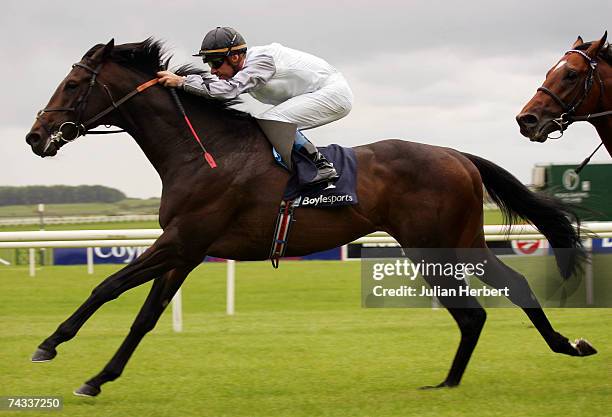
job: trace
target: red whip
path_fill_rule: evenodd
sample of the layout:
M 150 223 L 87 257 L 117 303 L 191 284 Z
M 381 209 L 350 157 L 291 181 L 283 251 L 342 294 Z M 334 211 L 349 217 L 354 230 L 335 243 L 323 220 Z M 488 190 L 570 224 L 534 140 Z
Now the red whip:
M 198 143 L 202 149 L 204 158 L 211 168 L 216 168 L 217 165 L 212 155 L 207 151 L 197 133 L 193 127 L 188 117 L 175 89 L 171 87 L 170 92 L 173 97 L 191 132 Z

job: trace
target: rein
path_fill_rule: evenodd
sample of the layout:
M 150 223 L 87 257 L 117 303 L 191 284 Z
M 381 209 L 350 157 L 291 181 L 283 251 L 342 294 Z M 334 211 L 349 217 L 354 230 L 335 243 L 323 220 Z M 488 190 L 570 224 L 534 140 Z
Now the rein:
M 138 94 L 158 83 L 158 78 L 152 79 L 138 86 L 133 90 L 115 102 L 107 86 L 98 82 L 96 79 L 103 64 L 99 64 L 95 69 L 85 64 L 79 63 L 75 63 L 72 67 L 79 67 L 88 71 L 92 74 L 86 93 L 79 97 L 73 107 L 66 107 L 46 108 L 39 111 L 36 117 L 50 137 L 50 139 L 45 149 L 46 151 L 52 143 L 59 144 L 73 142 L 76 138 L 90 134 L 108 134 L 125 132 L 124 130 L 102 131 L 96 131 L 90 130 L 91 126 L 101 119 Z M 111 101 L 111 105 L 82 123 L 81 119 L 87 105 L 87 101 L 96 83 L 99 83 Z M 57 131 L 52 131 L 42 117 L 46 112 L 72 112 L 76 114 L 76 121 L 69 121 L 62 123 Z
M 560 105 L 563 111 L 559 118 L 551 120 L 559 126 L 560 135 L 557 137 L 548 137 L 548 139 L 560 139 L 563 135 L 565 130 L 573 123 L 579 121 L 587 121 L 596 118 L 612 115 L 612 111 L 608 111 L 579 116 L 574 115 L 576 110 L 588 96 L 593 86 L 596 77 L 600 85 L 600 90 L 599 101 L 604 93 L 604 84 L 597 70 L 597 60 L 592 58 L 584 52 L 580 50 L 573 49 L 568 51 L 564 54 L 577 53 L 587 60 L 589 67 L 589 73 L 584 82 L 584 92 L 581 96 L 577 96 L 571 103 L 567 104 L 555 93 L 546 87 L 542 86 L 536 90 L 549 95 L 556 103 Z

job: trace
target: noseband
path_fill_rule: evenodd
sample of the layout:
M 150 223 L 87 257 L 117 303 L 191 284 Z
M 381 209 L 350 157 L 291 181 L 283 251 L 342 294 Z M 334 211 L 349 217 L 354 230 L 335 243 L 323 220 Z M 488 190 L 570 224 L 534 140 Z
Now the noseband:
M 605 115 L 612 112 L 599 113 L 585 116 L 576 116 L 575 111 L 583 102 L 589 94 L 592 88 L 596 75 L 600 84 L 600 99 L 602 95 L 604 87 L 603 82 L 597 71 L 597 61 L 581 50 L 572 49 L 567 51 L 565 55 L 572 53 L 576 53 L 586 59 L 589 66 L 589 72 L 584 81 L 584 91 L 582 95 L 577 95 L 575 99 L 569 104 L 565 103 L 558 95 L 546 87 L 542 86 L 537 89 L 551 97 L 556 103 L 560 105 L 563 111 L 559 118 L 551 120 L 559 126 L 560 135 L 557 137 L 548 137 L 548 139 L 560 139 L 569 125 L 576 121 L 588 120 L 593 117 L 597 117 Z
M 73 141 L 77 138 L 88 134 L 107 134 L 124 132 L 124 130 L 104 131 L 94 131 L 89 129 L 99 120 L 139 93 L 150 87 L 158 82 L 157 77 L 140 85 L 117 101 L 114 100 L 108 87 L 96 80 L 103 63 L 101 63 L 95 68 L 79 62 L 72 65 L 72 67 L 79 67 L 84 69 L 92 74 L 86 92 L 77 99 L 73 107 L 66 107 L 46 108 L 39 111 L 36 117 L 46 131 L 50 138 L 44 150 L 45 152 L 53 142 L 58 145 Z M 83 114 L 87 105 L 87 101 L 96 83 L 100 84 L 110 100 L 111 105 L 86 121 L 82 121 Z M 75 121 L 68 121 L 61 124 L 58 130 L 52 131 L 42 117 L 47 112 L 69 112 L 75 114 Z

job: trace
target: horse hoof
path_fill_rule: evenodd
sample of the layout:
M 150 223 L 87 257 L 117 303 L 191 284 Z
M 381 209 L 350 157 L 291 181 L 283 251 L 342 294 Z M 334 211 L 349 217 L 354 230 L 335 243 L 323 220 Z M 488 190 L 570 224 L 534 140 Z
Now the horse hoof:
M 50 350 L 46 350 L 41 348 L 37 348 L 37 349 L 32 356 L 31 361 L 35 363 L 46 362 L 50 361 L 57 355 L 57 351 L 54 349 Z
M 572 345 L 576 350 L 578 352 L 578 356 L 589 356 L 597 353 L 597 350 L 586 340 L 581 338 L 576 340 L 575 341 Z
M 81 387 L 73 392 L 75 396 L 90 397 L 94 397 L 98 395 L 101 391 L 101 389 L 87 384 L 83 384 Z
M 418 389 L 423 390 L 427 390 L 443 388 L 450 388 L 455 387 L 458 385 L 456 384 L 452 384 L 445 382 L 443 382 L 435 386 L 423 386 Z

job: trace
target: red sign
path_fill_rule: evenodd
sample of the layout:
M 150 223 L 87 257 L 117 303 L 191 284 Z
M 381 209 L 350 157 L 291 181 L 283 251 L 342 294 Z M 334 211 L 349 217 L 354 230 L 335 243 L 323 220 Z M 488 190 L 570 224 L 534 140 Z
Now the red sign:
M 512 240 L 512 247 L 515 253 L 521 255 L 541 255 L 547 253 L 548 246 L 548 242 L 545 240 Z

